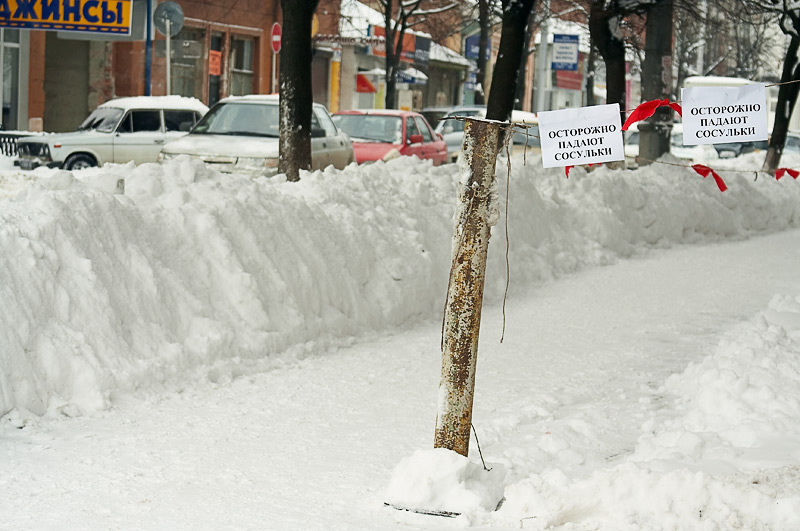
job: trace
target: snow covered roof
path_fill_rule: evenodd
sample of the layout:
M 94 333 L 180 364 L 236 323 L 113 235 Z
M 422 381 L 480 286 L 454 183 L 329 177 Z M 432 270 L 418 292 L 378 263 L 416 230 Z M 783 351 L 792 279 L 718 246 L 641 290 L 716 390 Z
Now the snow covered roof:
M 234 96 L 229 96 L 223 99 L 223 101 L 243 101 L 260 102 L 279 103 L 279 95 L 275 94 L 248 94 L 250 95 Z
M 460 65 L 467 67 L 470 67 L 470 61 L 456 52 L 446 47 L 431 41 L 429 56 L 430 61 L 434 61 L 443 62 Z
M 121 108 L 125 110 L 134 109 L 174 109 L 181 110 L 186 109 L 195 110 L 203 114 L 208 111 L 208 107 L 198 99 L 174 95 L 168 96 L 143 96 L 116 98 L 100 105 L 99 107 L 110 107 Z

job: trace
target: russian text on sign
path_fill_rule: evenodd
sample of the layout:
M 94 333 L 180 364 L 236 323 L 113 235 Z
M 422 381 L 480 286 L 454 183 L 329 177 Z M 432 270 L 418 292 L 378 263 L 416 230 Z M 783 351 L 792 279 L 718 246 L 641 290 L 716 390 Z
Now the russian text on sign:
M 543 111 L 538 114 L 543 166 L 547 168 L 624 160 L 624 147 L 622 139 L 619 104 L 611 104 L 554 111 Z
M 130 34 L 132 0 L 0 0 L 0 27 L 9 27 L 35 29 L 54 29 L 62 31 L 95 32 L 103 32 L 121 34 Z
M 683 145 L 714 144 L 763 140 L 768 138 L 766 95 L 765 85 L 760 83 L 736 87 L 717 86 L 682 88 L 683 118 Z

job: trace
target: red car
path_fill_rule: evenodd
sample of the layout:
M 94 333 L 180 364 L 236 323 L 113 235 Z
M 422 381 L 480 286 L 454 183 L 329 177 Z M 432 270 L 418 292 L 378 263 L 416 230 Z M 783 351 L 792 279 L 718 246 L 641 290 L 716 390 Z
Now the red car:
M 417 112 L 394 110 L 349 110 L 334 114 L 333 118 L 338 128 L 348 134 L 352 141 L 356 160 L 359 164 L 372 161 L 387 160 L 401 155 L 416 156 L 422 159 L 432 159 L 434 166 L 448 162 L 447 146 L 442 137 L 435 133 L 423 116 Z

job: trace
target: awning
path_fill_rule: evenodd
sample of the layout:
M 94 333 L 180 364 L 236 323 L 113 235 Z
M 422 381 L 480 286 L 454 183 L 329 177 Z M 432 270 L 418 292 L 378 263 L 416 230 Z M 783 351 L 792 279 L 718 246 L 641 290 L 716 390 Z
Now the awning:
M 428 77 L 425 73 L 413 68 L 408 68 L 404 70 L 399 70 L 397 73 L 397 81 L 402 83 L 417 84 L 426 84 Z

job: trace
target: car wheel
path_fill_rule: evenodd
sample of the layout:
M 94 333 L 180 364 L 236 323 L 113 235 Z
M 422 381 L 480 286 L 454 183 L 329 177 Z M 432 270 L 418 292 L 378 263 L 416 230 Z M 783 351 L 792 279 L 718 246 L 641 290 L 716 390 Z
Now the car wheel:
M 85 154 L 76 154 L 67 158 L 67 159 L 64 165 L 64 168 L 69 171 L 82 169 L 97 166 L 97 162 L 92 156 Z

